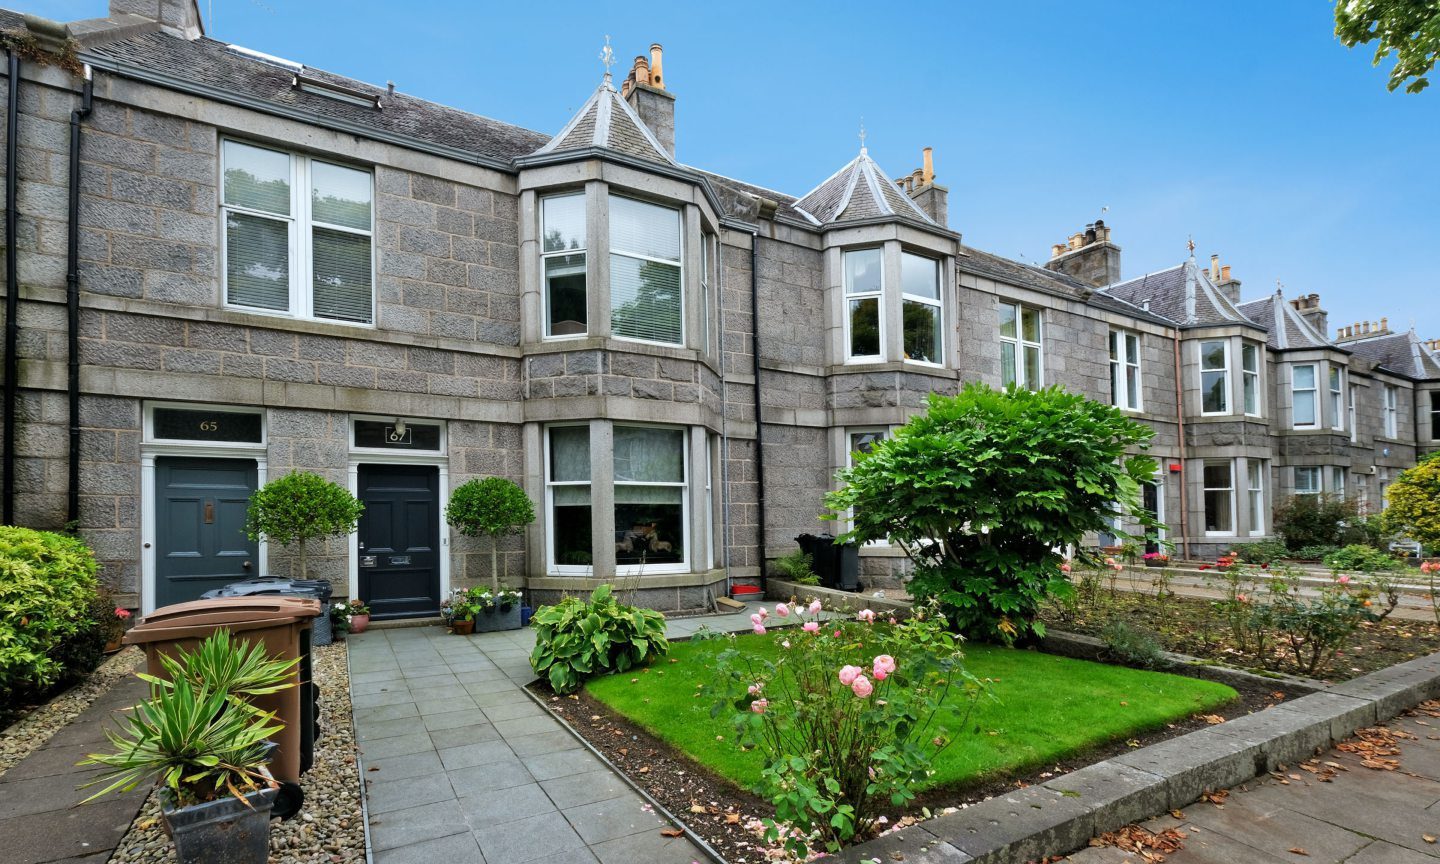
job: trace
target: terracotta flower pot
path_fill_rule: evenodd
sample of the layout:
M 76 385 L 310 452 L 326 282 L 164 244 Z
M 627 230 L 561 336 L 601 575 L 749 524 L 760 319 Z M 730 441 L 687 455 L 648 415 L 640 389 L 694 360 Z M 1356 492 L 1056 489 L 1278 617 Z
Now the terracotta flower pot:
M 460 620 L 452 621 L 452 632 L 456 635 L 468 636 L 474 631 L 474 619 Z
M 350 619 L 350 631 L 356 634 L 363 633 L 368 626 L 370 618 L 370 614 L 366 613 L 364 614 L 353 614 Z

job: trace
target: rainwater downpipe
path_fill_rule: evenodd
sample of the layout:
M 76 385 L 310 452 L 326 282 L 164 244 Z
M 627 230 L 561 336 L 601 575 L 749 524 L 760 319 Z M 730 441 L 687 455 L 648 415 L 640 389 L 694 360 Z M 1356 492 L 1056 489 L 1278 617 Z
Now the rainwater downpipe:
M 763 597 L 766 588 L 765 558 L 766 550 L 765 488 L 761 385 L 761 369 L 760 365 L 758 251 L 760 236 L 758 230 L 752 231 L 751 266 L 751 338 L 753 386 L 753 405 L 755 425 L 755 461 L 757 485 L 757 519 L 759 580 Z
M 1180 468 L 1180 523 L 1182 555 L 1184 559 L 1189 560 L 1188 494 L 1189 490 L 1185 455 L 1186 451 L 1180 333 L 1177 328 L 1172 334 L 1174 362 L 1178 453 Z
M 71 112 L 69 161 L 67 263 L 67 389 L 69 436 L 67 502 L 67 523 L 75 527 L 79 521 L 80 457 L 81 450 L 79 321 L 80 307 L 79 258 L 79 218 L 82 122 L 92 111 L 93 81 L 91 66 L 84 66 L 84 76 L 81 107 Z
M 19 55 L 8 49 L 5 191 L 5 308 L 3 408 L 4 412 L 3 446 L 3 483 L 0 487 L 0 518 L 6 526 L 15 523 L 15 473 L 18 388 L 18 363 L 17 354 L 19 331 L 18 309 L 19 305 L 17 254 L 17 197 L 18 169 L 17 165 L 18 105 L 20 67 Z

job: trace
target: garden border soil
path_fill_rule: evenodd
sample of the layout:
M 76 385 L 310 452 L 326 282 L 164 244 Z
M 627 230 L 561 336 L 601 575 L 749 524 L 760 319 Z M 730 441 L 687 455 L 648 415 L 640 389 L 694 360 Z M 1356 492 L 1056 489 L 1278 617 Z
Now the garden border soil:
M 741 789 L 582 690 L 573 697 L 557 697 L 543 680 L 530 683 L 525 692 L 626 782 L 720 862 L 765 862 L 762 843 L 744 827 L 751 818 L 762 818 L 774 810 L 760 798 Z M 1135 752 L 1136 748 L 1166 741 L 1213 725 L 1201 715 L 1193 715 L 1162 728 L 1143 733 L 1128 741 L 1121 740 L 1089 749 L 1026 772 L 923 793 L 911 805 L 912 812 L 926 806 L 934 813 L 957 811 L 1022 788 L 1050 782 L 1053 777 Z M 1312 687 L 1248 675 L 1235 679 L 1220 679 L 1240 693 L 1240 699 L 1210 714 L 1228 719 L 1247 716 L 1312 693 Z M 1204 664 L 1170 671 L 1181 674 L 1209 669 Z M 706 813 L 691 813 L 692 803 L 705 808 Z M 739 814 L 736 822 L 725 821 L 728 814 Z M 691 781 L 698 778 L 702 788 L 692 788 Z

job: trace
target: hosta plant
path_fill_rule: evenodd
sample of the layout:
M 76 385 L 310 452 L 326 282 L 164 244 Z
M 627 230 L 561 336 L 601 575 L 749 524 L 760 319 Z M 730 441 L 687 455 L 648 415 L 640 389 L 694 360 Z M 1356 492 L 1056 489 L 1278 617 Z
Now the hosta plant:
M 532 615 L 531 624 L 536 632 L 536 645 L 531 656 L 531 664 L 536 673 L 546 678 L 555 692 L 562 694 L 573 693 L 590 677 L 611 672 L 623 672 L 668 652 L 664 617 L 657 611 L 625 605 L 616 600 L 611 585 L 603 584 L 594 590 L 588 602 L 571 596 L 554 605 L 541 607 Z
M 778 660 L 767 660 L 737 644 L 717 655 L 718 695 L 712 715 L 732 714 L 742 747 L 759 749 L 766 764 L 755 790 L 775 806 L 775 818 L 765 822 L 768 842 L 781 842 L 796 857 L 836 848 L 873 833 L 883 808 L 904 808 L 914 797 L 914 788 L 928 778 L 934 757 L 948 747 L 985 687 L 965 671 L 958 641 L 935 606 L 921 608 L 905 622 L 876 623 L 876 614 L 865 609 L 850 621 L 821 621 L 818 601 L 807 607 L 778 604 L 772 614 L 762 610 L 751 617 L 756 635 L 780 642 Z M 947 726 L 936 719 L 947 700 L 954 723 Z M 802 626 L 769 632 L 768 626 L 789 620 Z

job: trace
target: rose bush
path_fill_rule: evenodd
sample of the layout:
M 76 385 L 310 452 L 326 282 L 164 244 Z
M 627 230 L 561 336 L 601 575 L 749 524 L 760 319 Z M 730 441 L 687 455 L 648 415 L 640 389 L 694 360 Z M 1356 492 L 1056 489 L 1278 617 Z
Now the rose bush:
M 852 621 L 819 623 L 820 603 L 778 604 L 773 615 L 762 609 L 751 618 L 755 633 L 764 636 L 768 625 L 804 621 L 798 632 L 771 635 L 783 648 L 774 662 L 733 646 L 717 655 L 718 695 L 711 716 L 733 715 L 741 747 L 760 749 L 766 766 L 755 790 L 775 806 L 775 819 L 765 821 L 767 839 L 802 857 L 813 851 L 833 850 L 873 831 L 884 806 L 902 807 L 914 797 L 913 787 L 928 778 L 933 758 L 949 746 L 955 729 L 941 728 L 935 720 L 942 703 L 962 704 L 960 726 L 986 687 L 965 670 L 958 640 L 934 606 L 920 608 L 908 621 L 876 624 L 874 614 L 864 610 Z

